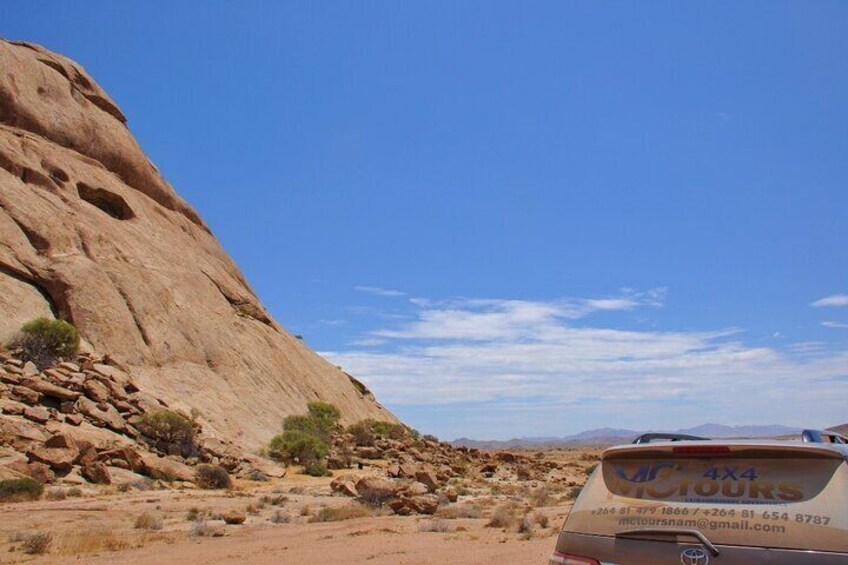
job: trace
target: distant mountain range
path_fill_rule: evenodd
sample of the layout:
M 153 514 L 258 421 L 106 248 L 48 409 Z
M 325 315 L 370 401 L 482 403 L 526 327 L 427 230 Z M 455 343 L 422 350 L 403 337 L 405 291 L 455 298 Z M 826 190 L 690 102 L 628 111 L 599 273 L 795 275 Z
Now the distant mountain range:
M 506 440 L 476 440 L 462 437 L 453 441 L 452 445 L 483 449 L 503 449 L 529 447 L 550 447 L 574 445 L 627 443 L 636 437 L 651 430 L 646 431 L 612 428 L 600 428 L 585 431 L 572 435 L 561 437 L 525 437 Z M 751 438 L 796 435 L 802 432 L 800 428 L 777 425 L 761 425 L 731 426 L 709 423 L 693 427 L 675 430 L 672 432 L 712 438 Z

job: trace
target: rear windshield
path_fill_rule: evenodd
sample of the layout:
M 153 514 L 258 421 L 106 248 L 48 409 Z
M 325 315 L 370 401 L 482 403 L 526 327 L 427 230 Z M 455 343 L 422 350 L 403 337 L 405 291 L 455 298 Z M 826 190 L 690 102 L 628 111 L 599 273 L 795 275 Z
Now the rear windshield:
M 605 460 L 591 477 L 576 503 L 565 525 L 565 531 L 606 535 L 645 528 L 700 530 L 712 543 L 848 552 L 848 485 L 845 462 L 839 459 L 770 457 L 683 458 L 660 454 L 655 458 Z

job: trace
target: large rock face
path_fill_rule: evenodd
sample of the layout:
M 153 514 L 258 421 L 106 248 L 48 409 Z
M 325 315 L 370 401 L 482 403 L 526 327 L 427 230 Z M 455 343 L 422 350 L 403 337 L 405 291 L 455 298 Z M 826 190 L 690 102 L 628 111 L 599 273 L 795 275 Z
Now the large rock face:
M 40 316 L 61 316 L 76 325 L 88 346 L 127 366 L 141 387 L 179 408 L 197 408 L 208 431 L 238 440 L 245 448 L 257 447 L 277 431 L 284 416 L 304 412 L 307 401 L 321 399 L 338 405 L 346 422 L 367 418 L 397 421 L 368 391 L 292 337 L 269 316 L 231 260 L 194 210 L 177 195 L 145 156 L 127 128 L 126 120 L 116 105 L 78 64 L 36 45 L 0 41 L 0 341 L 6 341 L 25 321 Z

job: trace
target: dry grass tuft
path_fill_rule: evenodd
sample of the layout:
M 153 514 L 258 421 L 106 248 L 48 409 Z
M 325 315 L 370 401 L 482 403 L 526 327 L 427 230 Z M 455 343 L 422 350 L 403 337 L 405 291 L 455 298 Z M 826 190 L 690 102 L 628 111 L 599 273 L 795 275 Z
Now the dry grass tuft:
M 281 510 L 277 509 L 270 517 L 270 521 L 275 524 L 286 524 L 291 522 L 291 516 L 287 513 Z
M 441 518 L 453 520 L 454 519 L 466 518 L 471 519 L 478 519 L 482 517 L 482 510 L 478 505 L 466 503 L 467 504 L 461 504 L 441 507 L 436 514 Z
M 319 522 L 329 522 L 342 521 L 351 519 L 364 517 L 372 515 L 372 510 L 360 504 L 351 504 L 346 506 L 336 507 L 323 507 L 313 516 L 309 520 L 310 523 Z
M 194 524 L 189 532 L 189 536 L 193 538 L 196 537 L 220 537 L 224 535 L 223 529 L 219 526 L 214 526 L 202 519 Z
M 496 508 L 491 515 L 486 527 L 510 529 L 515 524 L 516 520 L 517 505 L 514 503 L 507 503 Z
M 162 530 L 163 522 L 162 518 L 146 512 L 137 517 L 134 525 L 135 529 L 154 531 Z
M 420 523 L 418 528 L 420 532 L 426 532 L 447 533 L 451 532 L 451 527 L 447 521 L 440 519 L 430 520 L 424 521 Z
M 48 490 L 44 497 L 46 500 L 53 501 L 61 501 L 66 499 L 67 495 L 64 489 L 58 488 L 55 488 Z
M 25 540 L 23 541 L 22 550 L 25 554 L 34 555 L 41 555 L 47 553 L 53 540 L 53 535 L 48 532 L 37 532 L 27 536 Z

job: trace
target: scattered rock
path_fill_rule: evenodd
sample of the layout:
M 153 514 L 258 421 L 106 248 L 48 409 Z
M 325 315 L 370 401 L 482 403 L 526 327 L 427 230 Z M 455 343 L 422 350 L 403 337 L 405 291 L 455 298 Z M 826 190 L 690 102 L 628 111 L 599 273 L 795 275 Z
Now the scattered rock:
M 39 406 L 30 406 L 25 408 L 23 412 L 23 416 L 29 420 L 42 424 L 44 424 L 48 422 L 50 418 L 50 414 L 47 409 Z
M 239 525 L 244 523 L 246 519 L 246 513 L 236 510 L 231 510 L 222 515 L 222 518 L 226 524 L 231 525 Z

